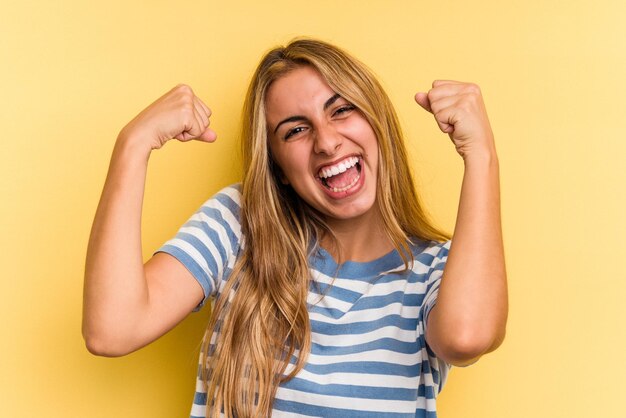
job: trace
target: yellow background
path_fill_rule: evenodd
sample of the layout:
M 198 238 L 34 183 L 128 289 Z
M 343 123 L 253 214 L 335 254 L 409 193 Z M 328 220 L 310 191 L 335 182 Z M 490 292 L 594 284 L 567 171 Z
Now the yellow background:
M 213 124 L 220 138 L 216 144 L 171 143 L 151 157 L 143 218 L 144 254 L 147 258 L 213 192 L 239 178 L 237 131 L 243 94 L 255 64 L 266 49 L 300 35 L 319 37 L 344 47 L 368 64 L 379 76 L 395 103 L 410 140 L 409 146 L 421 190 L 438 222 L 450 231 L 453 227 L 463 166 L 448 139 L 411 97 L 438 78 L 474 81 L 482 86 L 496 138 L 501 165 L 504 228 L 509 279 L 510 309 L 507 339 L 501 348 L 467 369 L 455 368 L 439 400 L 440 417 L 625 417 L 625 289 L 625 188 L 626 4 L 622 0 L 426 1 L 192 1 L 3 1 L 0 10 L 0 319 L 0 417 L 185 417 L 192 399 L 198 347 L 208 311 L 193 315 L 157 343 L 122 359 L 97 358 L 87 353 L 80 332 L 83 270 L 88 234 L 118 130 L 146 105 L 178 82 L 189 83 L 214 111 Z

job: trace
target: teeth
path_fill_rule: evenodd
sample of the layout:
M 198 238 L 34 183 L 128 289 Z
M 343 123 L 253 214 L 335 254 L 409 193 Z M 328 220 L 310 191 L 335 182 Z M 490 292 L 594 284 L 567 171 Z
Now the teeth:
M 350 157 L 331 167 L 326 167 L 321 170 L 319 176 L 322 178 L 326 178 L 331 177 L 340 173 L 342 173 L 351 168 L 357 164 L 360 158 L 354 157 Z
M 344 187 L 340 188 L 333 187 L 332 189 L 334 193 L 342 192 L 346 191 L 351 188 L 357 183 L 360 178 L 360 173 L 350 184 Z

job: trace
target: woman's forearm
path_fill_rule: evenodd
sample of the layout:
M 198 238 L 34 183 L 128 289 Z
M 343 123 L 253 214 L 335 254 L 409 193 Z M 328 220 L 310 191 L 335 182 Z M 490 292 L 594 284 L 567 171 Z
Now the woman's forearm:
M 503 246 L 500 213 L 499 169 L 497 157 L 495 151 L 478 155 L 468 155 L 465 160 L 465 169 L 460 198 L 458 214 L 451 247 L 440 287 L 436 308 L 430 318 L 434 330 L 445 330 L 445 336 L 440 341 L 448 341 L 447 345 L 472 356 L 479 356 L 496 348 L 504 338 L 508 308 L 506 275 Z

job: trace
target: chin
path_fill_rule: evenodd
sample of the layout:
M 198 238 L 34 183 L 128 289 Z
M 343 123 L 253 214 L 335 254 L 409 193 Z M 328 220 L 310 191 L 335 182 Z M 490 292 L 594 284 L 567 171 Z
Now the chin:
M 373 213 L 377 212 L 376 201 L 375 197 L 370 199 L 364 199 L 359 201 L 349 202 L 343 202 L 337 207 L 319 211 L 329 220 L 336 219 L 334 220 L 348 221 L 354 219 L 354 220 L 372 215 Z

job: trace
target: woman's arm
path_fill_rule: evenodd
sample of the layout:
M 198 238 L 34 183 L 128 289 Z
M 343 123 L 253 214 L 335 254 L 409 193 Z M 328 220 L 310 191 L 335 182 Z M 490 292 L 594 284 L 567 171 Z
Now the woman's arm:
M 210 110 L 196 97 L 188 86 L 181 85 L 171 90 L 144 110 L 121 131 L 114 148 L 107 177 L 92 228 L 87 253 L 84 287 L 83 333 L 88 349 L 94 354 L 112 356 L 127 354 L 147 344 L 165 333 L 181 320 L 203 299 L 202 288 L 180 262 L 171 256 L 159 252 L 143 266 L 141 238 L 141 214 L 148 160 L 152 150 L 161 148 L 171 137 L 184 141 L 196 138 L 208 142 L 214 141 L 217 135 L 208 128 Z
M 493 137 L 479 87 L 473 84 L 437 80 L 429 92 L 416 94 L 416 101 L 427 110 L 433 113 L 441 130 L 449 135 L 463 159 L 465 168 L 455 229 L 436 304 L 431 311 L 428 321 L 426 338 L 429 345 L 440 358 L 454 365 L 461 366 L 473 363 L 484 354 L 496 349 L 504 340 L 508 310 L 507 289 L 500 212 L 499 170 Z

